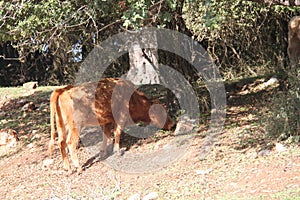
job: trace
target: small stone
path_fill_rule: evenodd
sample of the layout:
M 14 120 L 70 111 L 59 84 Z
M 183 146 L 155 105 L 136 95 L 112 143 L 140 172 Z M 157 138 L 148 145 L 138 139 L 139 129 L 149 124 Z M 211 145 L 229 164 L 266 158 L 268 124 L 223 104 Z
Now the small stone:
M 284 145 L 280 143 L 276 143 L 275 146 L 276 151 L 279 152 L 283 152 L 287 150 L 287 149 Z
M 22 99 L 20 101 L 19 99 L 16 103 L 16 107 L 21 107 L 25 105 L 25 104 L 29 102 L 28 100 Z
M 178 190 L 168 190 L 168 193 L 173 194 L 179 193 Z
M 53 165 L 54 161 L 53 159 L 46 159 L 45 161 L 44 159 L 42 166 L 43 164 L 43 168 L 47 168 L 51 165 Z
M 36 107 L 34 103 L 32 102 L 28 102 L 30 103 L 26 103 L 21 109 L 23 111 L 31 111 L 35 109 Z
M 212 171 L 211 167 L 210 169 L 204 170 L 196 170 L 196 174 L 199 175 L 203 175 L 208 174 Z
M 1 112 L 0 113 L 0 117 L 4 117 L 6 114 L 7 113 L 3 111 Z
M 38 86 L 38 82 L 34 81 L 30 82 L 28 82 L 23 84 L 23 87 L 27 89 L 36 89 Z
M 140 200 L 141 198 L 139 193 L 137 193 L 132 195 L 127 199 L 130 200 Z
M 262 150 L 258 152 L 257 155 L 258 157 L 265 156 L 269 156 L 271 153 L 271 151 L 269 150 Z
M 152 192 L 143 197 L 143 200 L 151 200 L 158 199 L 159 196 L 157 192 Z
M 17 141 L 19 141 L 19 139 L 17 135 L 17 132 L 15 130 L 11 129 L 3 129 L 1 130 L 0 131 L 0 146 L 4 146 L 11 147 L 16 145 Z
M 42 137 L 41 136 L 40 134 L 37 134 L 37 132 L 32 132 L 32 134 L 35 134 L 31 137 L 30 141 L 31 139 L 31 141 L 38 140 Z

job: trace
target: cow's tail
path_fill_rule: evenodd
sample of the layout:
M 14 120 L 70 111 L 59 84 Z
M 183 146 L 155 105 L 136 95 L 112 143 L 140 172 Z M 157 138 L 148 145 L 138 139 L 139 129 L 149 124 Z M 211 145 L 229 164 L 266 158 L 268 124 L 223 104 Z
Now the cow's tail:
M 56 127 L 55 129 L 56 118 L 56 114 L 61 115 L 61 114 L 58 101 L 59 99 L 59 97 L 63 92 L 68 90 L 72 88 L 73 86 L 70 85 L 64 88 L 58 89 L 57 89 L 53 91 L 50 97 L 50 117 L 51 135 L 51 139 L 50 139 L 48 151 L 51 157 L 54 147 L 55 140 L 57 136 Z M 61 118 L 63 116 L 58 116 L 58 118 Z

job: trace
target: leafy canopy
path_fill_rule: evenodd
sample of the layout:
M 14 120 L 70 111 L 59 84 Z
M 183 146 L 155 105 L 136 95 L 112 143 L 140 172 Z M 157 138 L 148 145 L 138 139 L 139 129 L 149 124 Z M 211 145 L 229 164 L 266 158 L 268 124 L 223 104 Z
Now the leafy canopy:
M 0 42 L 13 41 L 18 44 L 17 48 L 36 49 L 40 44 L 50 43 L 55 40 L 59 40 L 70 41 L 71 44 L 80 39 L 85 42 L 94 43 L 91 41 L 97 41 L 101 40 L 100 35 L 105 35 L 105 31 L 113 27 L 114 31 L 118 31 L 122 28 L 129 29 L 137 29 L 146 26 L 162 26 L 171 21 L 173 13 L 176 9 L 178 1 L 174 0 L 127 0 L 129 1 L 117 0 L 112 1 L 104 0 L 95 1 L 87 0 L 68 0 L 64 1 L 52 0 L 43 0 L 5 1 L 1 0 L 0 3 L 1 8 L 0 13 Z

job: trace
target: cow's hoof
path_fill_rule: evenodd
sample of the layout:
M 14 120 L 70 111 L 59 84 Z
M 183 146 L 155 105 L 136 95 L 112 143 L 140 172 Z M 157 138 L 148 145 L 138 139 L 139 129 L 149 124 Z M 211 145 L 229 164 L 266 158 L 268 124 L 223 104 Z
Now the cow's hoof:
M 126 148 L 124 148 L 120 150 L 120 156 L 123 156 L 125 154 Z
M 71 167 L 69 166 L 64 166 L 63 169 L 68 172 L 71 171 Z
M 101 150 L 99 156 L 100 160 L 102 158 L 105 158 L 108 154 L 106 150 Z
M 115 150 L 114 149 L 113 154 L 117 156 L 121 156 L 121 151 L 119 150 Z
M 125 149 L 121 148 L 123 149 L 118 150 L 116 153 L 117 156 L 123 156 L 125 152 Z
M 77 167 L 76 166 L 76 171 L 79 172 L 81 172 L 83 170 L 81 166 Z
M 83 170 L 82 167 L 76 167 L 67 171 L 67 175 L 68 177 L 75 174 L 80 175 L 81 174 Z
M 67 170 L 66 175 L 68 177 L 72 175 L 73 173 L 74 175 L 74 171 L 72 169 L 68 169 L 70 170 Z
M 83 174 L 82 173 L 83 169 L 80 165 L 80 167 L 77 167 L 76 170 L 77 175 Z

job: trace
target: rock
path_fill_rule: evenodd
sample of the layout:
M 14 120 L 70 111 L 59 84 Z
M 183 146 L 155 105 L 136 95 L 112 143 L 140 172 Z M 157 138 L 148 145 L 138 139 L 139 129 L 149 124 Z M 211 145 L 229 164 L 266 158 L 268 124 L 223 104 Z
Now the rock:
M 27 147 L 31 149 L 34 148 L 34 144 L 32 143 L 28 144 Z
M 283 144 L 277 143 L 276 142 L 275 147 L 276 151 L 279 152 L 283 152 L 287 150 L 287 149 Z
M 15 107 L 21 107 L 28 103 L 29 101 L 24 99 L 20 99 L 22 100 L 17 101 L 15 105 L 17 106 Z
M 255 92 L 263 90 L 271 89 L 279 86 L 279 82 L 277 78 L 273 77 L 266 82 L 260 84 L 254 88 L 254 90 Z
M 210 169 L 204 170 L 196 170 L 196 174 L 199 175 L 203 175 L 208 174 L 212 171 L 211 167 Z
M 143 200 L 151 200 L 158 199 L 159 196 L 157 192 L 152 192 L 143 197 Z
M 29 111 L 29 112 L 35 109 L 36 107 L 34 103 L 32 102 L 28 102 L 30 103 L 26 103 L 21 109 L 23 111 Z
M 33 130 L 31 133 L 33 134 L 32 139 L 31 137 L 30 141 L 39 140 L 41 137 L 41 135 L 37 133 L 39 132 L 37 130 Z
M 139 193 L 137 193 L 132 195 L 127 199 L 130 200 L 140 200 L 141 198 Z
M 44 160 L 42 165 L 44 169 L 45 168 L 49 168 L 49 166 L 53 165 L 54 161 L 53 159 L 48 159 Z
M 181 117 L 180 118 L 176 126 L 176 130 L 174 132 L 175 135 L 187 134 L 194 130 L 195 126 L 195 120 L 193 119 L 191 119 L 187 116 L 185 115 Z
M 38 82 L 34 81 L 30 82 L 28 82 L 23 84 L 23 87 L 27 89 L 36 89 L 38 86 Z
M 267 150 L 262 150 L 257 153 L 258 158 L 259 157 L 264 156 L 269 156 L 271 153 L 271 151 L 266 149 Z
M 0 117 L 4 117 L 6 114 L 7 113 L 3 111 L 1 112 L 0 113 Z
M 0 146 L 4 146 L 9 147 L 15 146 L 19 140 L 18 135 L 17 137 L 17 132 L 15 130 L 11 129 L 1 129 L 0 132 Z
M 172 194 L 176 194 L 180 192 L 177 190 L 170 189 L 169 191 L 168 189 L 168 193 Z
M 278 83 L 279 85 L 279 82 L 277 78 L 273 77 L 266 82 L 266 86 L 271 86 L 276 85 L 276 87 Z

